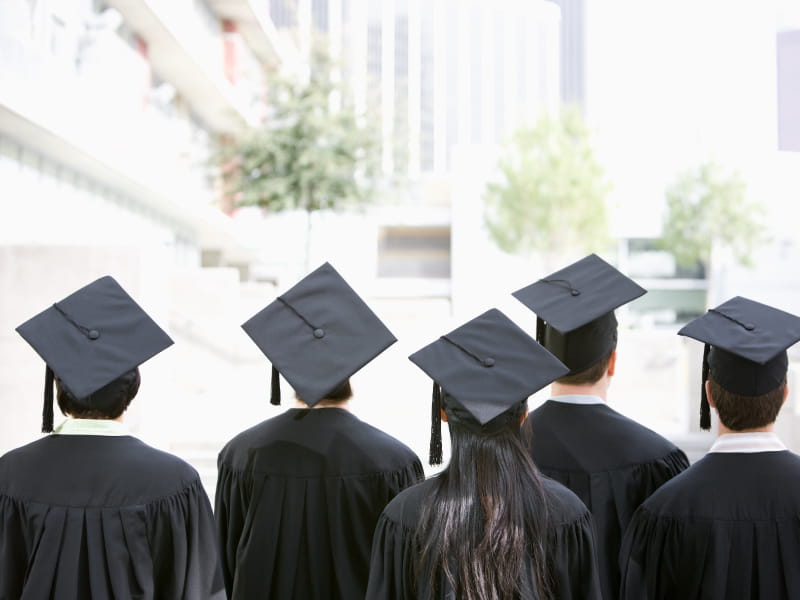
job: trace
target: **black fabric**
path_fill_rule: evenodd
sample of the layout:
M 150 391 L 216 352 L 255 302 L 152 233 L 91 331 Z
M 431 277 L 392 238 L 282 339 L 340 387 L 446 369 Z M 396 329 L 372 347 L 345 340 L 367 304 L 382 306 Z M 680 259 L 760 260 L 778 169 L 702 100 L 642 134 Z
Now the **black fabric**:
M 590 367 L 613 349 L 616 343 L 617 322 L 613 310 L 645 294 L 646 290 L 595 254 L 591 254 L 511 294 L 537 315 L 537 339 L 560 360 L 570 368 L 570 373 L 576 373 Z
M 622 536 L 636 508 L 659 487 L 690 465 L 683 451 L 661 436 L 613 410 L 605 404 L 577 405 L 550 400 L 529 414 L 523 429 L 530 442 L 531 455 L 540 471 L 571 489 L 592 512 L 597 533 L 600 576 L 605 600 L 615 599 L 619 584 L 618 554 Z
M 556 482 L 543 478 L 543 487 L 548 500 L 550 527 L 546 545 L 547 555 L 551 562 L 551 580 L 554 592 L 553 600 L 600 600 L 594 533 L 590 514 L 574 495 Z M 431 492 L 434 481 L 430 479 L 399 494 L 386 508 L 381 516 L 376 529 L 372 547 L 369 582 L 366 598 L 370 600 L 393 600 L 427 598 L 430 592 L 426 589 L 419 589 L 413 577 L 413 565 L 419 553 L 414 541 L 414 531 L 420 518 L 422 503 Z M 454 599 L 452 590 L 444 590 L 440 598 Z M 534 595 L 526 594 L 521 600 L 533 600 Z
M 483 427 L 503 413 L 515 408 L 532 394 L 567 372 L 567 368 L 498 309 L 490 309 L 411 355 L 409 359 L 441 386 L 446 398 L 445 411 L 457 421 Z
M 431 430 L 429 448 L 429 465 L 441 465 L 443 457 L 441 425 L 442 395 L 440 385 L 434 381 L 432 389 L 431 418 Z
M 222 599 L 224 594 L 211 507 L 195 470 L 182 460 L 152 448 L 131 436 L 52 435 L 10 452 L 0 458 L 0 599 L 84 600 L 90 598 L 115 600 L 146 599 Z
M 53 390 L 55 377 L 51 368 L 46 364 L 45 372 L 44 399 L 42 417 L 42 433 L 48 433 L 52 432 L 54 423 Z
M 347 411 L 336 408 L 292 409 L 239 434 L 219 454 L 219 474 L 215 506 L 218 532 L 223 554 L 223 573 L 231 600 L 270 598 L 285 600 L 350 600 L 364 597 L 368 575 L 370 545 L 375 525 L 384 506 L 401 490 L 423 478 L 422 466 L 417 456 L 401 442 L 363 422 Z
M 241 325 L 245 331 L 294 389 L 298 397 L 309 406 L 313 406 L 396 341 L 395 337 L 361 298 L 329 263 L 325 263 Z
M 709 454 L 654 493 L 636 512 L 623 541 L 620 557 L 622 573 L 621 598 L 628 600 L 747 600 L 789 600 L 800 599 L 800 457 L 788 451 Z
M 32 346 L 77 401 L 88 397 L 95 391 L 138 366 L 173 343 L 169 337 L 142 309 L 112 277 L 105 276 L 85 286 L 17 327 L 16 331 Z

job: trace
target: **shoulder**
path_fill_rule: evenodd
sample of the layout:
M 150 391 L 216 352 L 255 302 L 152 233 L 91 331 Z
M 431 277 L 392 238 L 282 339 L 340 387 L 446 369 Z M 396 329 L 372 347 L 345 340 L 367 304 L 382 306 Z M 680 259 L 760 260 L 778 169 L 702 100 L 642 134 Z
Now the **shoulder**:
M 405 489 L 392 499 L 382 512 L 384 518 L 408 529 L 414 529 L 420 519 L 422 508 L 426 498 L 431 494 L 436 483 L 436 475 L 422 482 Z
M 374 449 L 388 452 L 395 456 L 408 460 L 412 460 L 418 458 L 414 452 L 402 441 L 370 424 L 354 417 L 354 422 L 352 425 L 352 430 L 363 444 L 367 445 Z
M 219 464 L 234 470 L 242 470 L 257 465 L 258 470 L 275 474 L 305 474 L 305 476 L 356 475 L 376 474 L 407 469 L 421 470 L 421 464 L 415 453 L 402 442 L 344 410 L 325 408 L 290 410 L 240 433 L 224 447 L 219 456 Z
M 532 439 L 532 452 L 538 464 L 544 469 L 587 471 L 604 471 L 632 467 L 665 460 L 676 465 L 669 465 L 679 471 L 689 465 L 684 453 L 674 444 L 656 432 L 619 413 L 605 404 L 587 405 L 573 405 L 549 401 L 529 416 Z M 572 455 L 562 451 L 566 443 L 571 449 Z
M 564 525 L 570 525 L 587 518 L 590 514 L 587 508 L 581 500 L 570 490 L 563 485 L 547 477 L 542 476 L 541 480 L 544 491 L 548 501 L 548 511 L 555 526 Z
M 265 441 L 269 439 L 271 431 L 281 419 L 285 415 L 278 415 L 278 416 L 265 420 L 239 433 L 226 443 L 219 453 L 219 462 L 235 468 L 240 463 L 244 463 L 247 459 L 250 449 L 263 445 Z
M 778 518 L 800 517 L 800 456 L 788 451 L 775 452 L 745 453 L 712 453 L 705 456 L 683 472 L 661 486 L 643 505 L 644 510 L 650 514 L 673 518 L 684 517 L 729 520 L 770 520 Z
M 131 504 L 143 504 L 184 491 L 199 482 L 199 475 L 193 467 L 179 457 L 152 447 L 132 436 L 74 436 L 50 435 L 9 453 L 0 460 L 0 484 L 9 495 L 27 499 L 47 499 L 55 503 L 85 506 L 119 506 Z
M 7 474 L 16 470 L 25 469 L 26 465 L 30 465 L 41 459 L 47 452 L 47 438 L 41 438 L 9 451 L 0 457 L 0 477 L 3 477 Z

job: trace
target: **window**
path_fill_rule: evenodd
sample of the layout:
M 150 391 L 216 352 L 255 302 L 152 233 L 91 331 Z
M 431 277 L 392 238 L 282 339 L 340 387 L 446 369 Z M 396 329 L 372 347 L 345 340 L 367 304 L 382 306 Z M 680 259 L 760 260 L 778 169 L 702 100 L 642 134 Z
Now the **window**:
M 386 226 L 379 231 L 378 246 L 378 277 L 413 278 L 450 278 L 450 228 L 445 226 Z

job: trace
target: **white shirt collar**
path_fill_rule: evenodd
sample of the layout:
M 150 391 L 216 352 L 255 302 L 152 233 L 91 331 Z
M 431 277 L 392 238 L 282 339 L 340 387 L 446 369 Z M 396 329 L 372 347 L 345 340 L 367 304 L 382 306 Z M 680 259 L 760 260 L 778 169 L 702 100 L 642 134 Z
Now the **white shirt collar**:
M 786 450 L 786 447 L 774 432 L 751 432 L 747 433 L 733 433 L 720 435 L 710 449 L 708 453 L 749 453 L 779 451 Z
M 88 435 L 119 436 L 130 435 L 128 428 L 121 422 L 115 420 L 101 419 L 74 419 L 70 418 L 53 430 L 52 434 L 63 435 Z
M 563 395 L 550 397 L 550 400 L 558 402 L 577 405 L 583 405 L 606 404 L 601 397 L 592 395 L 580 395 L 574 394 L 572 395 Z

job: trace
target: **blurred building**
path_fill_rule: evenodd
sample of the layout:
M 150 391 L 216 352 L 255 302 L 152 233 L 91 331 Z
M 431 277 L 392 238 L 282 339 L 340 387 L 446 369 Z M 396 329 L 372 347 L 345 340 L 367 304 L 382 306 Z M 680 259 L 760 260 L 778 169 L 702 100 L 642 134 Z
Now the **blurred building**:
M 223 380 L 235 376 L 239 365 L 237 327 L 250 288 L 246 281 L 258 247 L 224 211 L 210 159 L 219 140 L 236 137 L 246 125 L 258 124 L 265 113 L 265 91 L 272 73 L 296 66 L 299 55 L 289 39 L 279 33 L 270 20 L 267 4 L 246 0 L 171 0 L 165 3 L 142 0 L 3 0 L 0 4 L 0 194 L 0 399 L 5 417 L 0 421 L 0 452 L 36 436 L 42 382 L 39 361 L 14 331 L 14 327 L 51 303 L 97 277 L 111 273 L 182 343 L 146 369 L 142 393 L 132 409 L 131 424 L 150 441 L 172 448 L 176 442 L 170 427 L 190 411 L 204 412 L 203 402 L 220 394 L 215 380 L 196 381 L 211 356 L 223 358 L 212 367 Z M 161 405 L 166 394 L 175 401 Z M 253 303 L 268 297 L 263 291 Z
M 783 151 L 800 152 L 800 112 L 798 108 L 800 104 L 800 29 L 778 31 L 777 33 L 778 105 L 778 134 L 779 148 Z
M 270 14 L 278 29 L 290 33 L 303 52 L 317 39 L 327 46 L 340 68 L 338 74 L 347 89 L 344 100 L 377 122 L 381 133 L 381 166 L 386 181 L 385 194 L 364 218 L 348 223 L 348 230 L 359 233 L 348 238 L 349 243 L 363 242 L 358 250 L 340 251 L 359 256 L 360 271 L 381 296 L 439 298 L 449 303 L 458 292 L 451 285 L 462 254 L 456 251 L 457 238 L 472 234 L 472 223 L 486 177 L 495 161 L 498 146 L 521 125 L 532 124 L 541 113 L 559 105 L 559 9 L 545 0 L 502 0 L 490 3 L 471 0 L 270 0 Z M 272 248 L 291 246 L 292 229 L 280 224 L 271 229 Z M 315 241 L 314 260 L 336 254 L 338 245 Z M 271 269 L 280 270 L 275 250 L 266 252 Z M 478 230 L 473 246 L 483 247 L 485 235 Z M 325 237 L 322 220 L 315 235 Z M 463 195 L 465 183 L 472 183 L 468 196 Z M 327 219 L 328 226 L 336 228 L 337 219 Z

